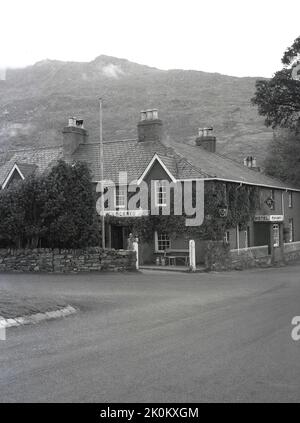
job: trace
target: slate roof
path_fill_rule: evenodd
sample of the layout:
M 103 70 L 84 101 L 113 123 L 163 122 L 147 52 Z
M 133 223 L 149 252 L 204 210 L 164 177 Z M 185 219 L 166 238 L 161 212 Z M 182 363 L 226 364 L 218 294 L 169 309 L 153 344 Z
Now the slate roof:
M 21 171 L 25 177 L 30 173 L 37 169 L 40 174 L 51 168 L 57 160 L 63 157 L 63 151 L 62 147 L 41 147 L 43 148 L 33 149 L 12 150 L 2 153 L 0 159 L 0 185 L 2 185 L 15 163 L 16 163 Z
M 298 188 L 248 168 L 242 164 L 216 153 L 209 152 L 198 146 L 184 143 L 177 143 L 170 147 L 165 145 L 161 142 L 155 141 L 139 142 L 135 140 L 124 140 L 120 141 L 104 141 L 104 176 L 106 180 L 118 181 L 118 172 L 127 170 L 128 176 L 128 181 L 139 179 L 156 153 L 162 161 L 176 179 L 206 178 L 213 179 L 220 179 L 276 188 L 297 190 Z M 53 166 L 59 158 L 63 158 L 63 146 L 58 147 L 18 150 L 10 151 L 0 156 L 0 184 L 2 184 L 15 163 L 26 172 L 34 171 L 33 166 L 38 167 L 38 172 L 42 173 Z M 100 180 L 99 142 L 88 142 L 79 146 L 73 155 L 74 161 L 84 161 L 89 165 L 95 182 Z M 32 166 L 26 168 L 26 164 Z
M 217 153 L 213 153 L 205 150 L 199 146 L 183 143 L 182 144 L 176 143 L 176 152 L 188 158 L 189 162 L 202 171 L 206 172 L 213 178 L 221 179 L 240 182 L 257 185 L 269 186 L 274 188 L 291 189 L 299 190 L 300 187 L 296 187 L 290 184 L 269 176 L 261 172 L 248 168 L 243 164 Z
M 25 178 L 33 174 L 38 170 L 38 166 L 35 164 L 31 164 L 16 162 L 18 163 L 16 163 L 18 167 L 22 174 Z
M 123 171 L 127 171 L 128 177 L 128 181 L 137 180 L 142 174 L 155 154 L 157 154 L 176 179 L 202 178 L 209 176 L 204 172 L 200 171 L 187 160 L 179 155 L 172 149 L 159 142 L 150 141 L 146 142 L 139 142 L 136 140 L 127 140 L 123 141 L 118 141 L 104 142 L 104 176 L 106 180 L 110 180 L 114 182 L 118 181 L 119 172 Z M 98 143 L 88 143 L 86 144 L 81 144 L 73 156 L 74 160 L 87 162 L 92 170 L 93 178 L 96 182 L 100 180 L 100 155 Z

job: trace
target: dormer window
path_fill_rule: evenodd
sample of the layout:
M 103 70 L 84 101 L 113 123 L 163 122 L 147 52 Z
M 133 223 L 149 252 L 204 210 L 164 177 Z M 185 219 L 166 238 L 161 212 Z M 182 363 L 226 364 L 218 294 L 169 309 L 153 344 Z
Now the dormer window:
M 167 206 L 167 181 L 165 180 L 156 180 L 155 183 L 155 203 L 156 207 L 163 207 Z

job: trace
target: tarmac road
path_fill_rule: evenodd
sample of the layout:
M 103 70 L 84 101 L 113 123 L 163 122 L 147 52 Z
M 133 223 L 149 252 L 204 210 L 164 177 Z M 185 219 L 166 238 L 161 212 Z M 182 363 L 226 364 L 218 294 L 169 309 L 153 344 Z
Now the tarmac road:
M 0 289 L 50 297 L 54 295 L 81 309 L 76 315 L 35 325 L 7 329 L 7 341 L 0 341 L 0 402 L 9 402 L 223 402 L 300 401 L 300 342 L 291 340 L 292 318 L 300 313 L 300 264 L 287 267 L 246 271 L 204 274 L 157 273 L 131 274 L 45 275 L 0 275 Z

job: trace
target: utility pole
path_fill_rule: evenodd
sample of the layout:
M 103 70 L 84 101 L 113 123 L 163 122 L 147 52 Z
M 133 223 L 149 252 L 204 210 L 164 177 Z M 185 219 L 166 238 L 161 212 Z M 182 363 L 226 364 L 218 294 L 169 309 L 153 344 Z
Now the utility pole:
M 105 246 L 105 226 L 104 205 L 104 159 L 103 146 L 102 115 L 102 98 L 99 98 L 99 116 L 100 124 L 99 139 L 100 165 L 100 169 L 101 191 L 101 227 L 102 231 L 101 235 L 102 239 L 102 247 L 104 250 Z

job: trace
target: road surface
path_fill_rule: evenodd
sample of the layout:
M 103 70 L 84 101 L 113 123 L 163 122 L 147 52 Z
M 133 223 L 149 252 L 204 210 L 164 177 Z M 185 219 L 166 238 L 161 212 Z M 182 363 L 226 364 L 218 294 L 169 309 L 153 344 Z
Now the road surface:
M 125 273 L 74 275 L 0 275 L 0 288 L 21 293 L 33 293 L 37 296 L 57 296 L 80 309 L 76 315 L 35 325 L 7 329 L 7 341 L 0 341 L 0 402 L 212 402 L 300 401 L 300 342 L 291 340 L 292 317 L 300 314 L 300 264 L 282 268 L 205 274 L 155 273 L 148 272 L 143 274 Z

